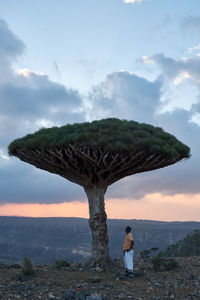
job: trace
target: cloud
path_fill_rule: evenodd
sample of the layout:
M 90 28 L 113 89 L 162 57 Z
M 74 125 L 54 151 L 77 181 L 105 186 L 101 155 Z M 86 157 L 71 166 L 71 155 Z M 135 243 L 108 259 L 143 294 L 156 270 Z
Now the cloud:
M 23 42 L 11 31 L 8 25 L 5 21 L 0 18 L 0 58 L 2 61 L 9 58 L 9 60 L 12 59 L 14 59 L 23 53 L 25 46 Z
M 124 3 L 128 4 L 129 3 L 133 4 L 134 3 L 141 3 L 144 1 L 142 0 L 123 0 Z
M 188 72 L 184 72 L 180 74 L 180 76 L 175 77 L 173 81 L 173 82 L 175 85 L 179 85 L 184 79 L 191 78 L 191 76 Z
M 110 117 L 114 116 L 120 118 L 125 118 L 131 120 L 133 119 L 138 121 L 145 122 L 152 122 L 155 113 L 160 104 L 161 88 L 162 82 L 161 77 L 152 82 L 128 72 L 122 72 L 116 72 L 111 74 L 107 76 L 105 81 L 93 87 L 91 91 L 88 94 L 88 99 L 87 99 L 91 106 L 91 110 L 89 112 L 89 119 L 99 119 L 103 117 Z
M 24 70 L 19 72 L 12 81 L 1 85 L 0 90 L 1 105 L 2 107 L 1 113 L 6 114 L 11 114 L 17 116 L 20 114 L 22 117 L 30 120 L 30 118 L 35 120 L 41 117 L 47 116 L 51 119 L 60 120 L 60 116 L 63 117 L 63 112 L 65 112 L 68 118 L 72 110 L 80 106 L 81 100 L 79 93 L 76 91 L 68 89 L 61 85 L 56 83 L 49 80 L 48 76 L 27 70 Z
M 164 76 L 174 82 L 174 84 L 178 84 L 185 79 L 187 79 L 199 89 L 200 89 L 200 56 L 195 56 L 191 58 L 174 59 L 172 58 L 167 57 L 162 54 L 158 54 L 148 58 L 154 61 L 160 68 Z
M 80 197 L 81 193 L 79 188 L 74 189 L 74 184 L 68 182 L 64 184 L 62 180 L 58 176 L 54 176 L 47 174 L 21 162 L 14 158 L 9 158 L 7 154 L 7 145 L 14 139 L 35 131 L 44 126 L 49 127 L 62 124 L 78 122 L 86 119 L 82 108 L 83 102 L 78 91 L 70 89 L 58 83 L 53 82 L 45 74 L 27 69 L 22 69 L 15 72 L 12 67 L 17 58 L 24 53 L 25 45 L 9 28 L 6 22 L 0 19 L 0 62 L 2 63 L 0 71 L 4 74 L 0 78 L 0 105 L 1 109 L 0 114 L 0 178 L 1 176 L 0 187 L 1 192 L 0 199 L 0 203 L 11 202 L 33 202 L 38 200 L 40 202 L 55 202 L 58 198 L 63 201 L 68 201 Z
M 200 51 L 200 43 L 199 45 L 192 47 L 189 48 L 188 51 L 189 52 L 191 53 L 195 51 Z
M 1 165 L 0 170 L 0 188 L 1 192 L 0 199 L 0 204 L 11 203 L 52 203 L 69 202 L 74 200 L 78 200 L 83 201 L 85 197 L 83 189 L 79 186 L 72 183 L 57 175 L 53 174 L 37 169 L 14 158 L 10 158 L 10 160 L 2 160 L 0 155 L 0 161 Z
M 5 21 L 0 18 L 0 70 L 0 84 L 9 80 L 10 76 L 12 76 L 12 63 L 16 61 L 20 55 L 22 55 L 25 49 L 25 45 L 24 44 L 10 29 L 8 25 Z
M 0 115 L 1 134 L 0 132 L 1 141 L 8 141 L 9 139 L 8 131 L 11 132 L 10 138 L 12 139 L 15 135 L 28 133 L 30 131 L 34 131 L 44 124 L 47 125 L 55 125 L 73 122 L 80 120 L 84 120 L 84 115 L 81 110 L 82 104 L 82 99 L 77 90 L 68 89 L 63 85 L 54 82 L 49 79 L 47 75 L 27 69 L 22 69 L 15 72 L 13 71 L 12 66 L 18 57 L 23 54 L 25 47 L 24 43 L 10 30 L 6 22 L 0 19 L 0 60 L 4 62 L 3 71 L 7 76 L 3 76 L 3 80 L 0 79 L 0 104 L 1 108 Z

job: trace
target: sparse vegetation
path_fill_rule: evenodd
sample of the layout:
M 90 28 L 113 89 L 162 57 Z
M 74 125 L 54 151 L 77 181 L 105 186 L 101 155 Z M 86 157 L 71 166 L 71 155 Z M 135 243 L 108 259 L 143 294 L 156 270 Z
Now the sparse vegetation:
M 25 257 L 24 256 L 23 267 L 22 271 L 23 275 L 33 275 L 34 273 L 34 272 L 31 260 L 27 257 Z
M 170 257 L 181 257 L 186 256 L 184 257 L 191 256 L 200 256 L 200 230 L 195 229 L 192 233 L 191 233 L 187 235 L 183 239 L 172 245 L 167 248 L 166 251 L 162 251 L 160 254 L 161 256 Z
M 176 269 L 179 265 L 177 261 L 173 259 L 170 259 L 162 258 L 158 256 L 159 257 L 156 257 L 152 258 L 152 262 L 154 271 L 168 271 Z
M 55 267 L 58 269 L 60 269 L 64 267 L 69 267 L 70 265 L 71 264 L 67 261 L 63 259 L 57 259 L 59 260 L 55 260 Z

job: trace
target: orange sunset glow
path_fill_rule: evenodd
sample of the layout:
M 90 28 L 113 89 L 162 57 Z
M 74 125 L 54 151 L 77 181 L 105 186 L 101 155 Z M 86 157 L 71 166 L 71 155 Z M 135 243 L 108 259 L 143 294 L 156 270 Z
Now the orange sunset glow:
M 106 210 L 108 218 L 113 219 L 146 219 L 168 221 L 200 221 L 200 194 L 192 195 L 185 195 L 181 194 L 164 196 L 158 193 L 148 195 L 141 200 L 119 199 L 110 199 L 106 201 Z M 0 206 L 0 216 L 16 216 L 39 217 L 80 217 L 87 218 L 89 217 L 88 208 L 88 202 L 81 202 L 76 201 L 72 202 L 66 202 L 58 204 L 5 204 Z

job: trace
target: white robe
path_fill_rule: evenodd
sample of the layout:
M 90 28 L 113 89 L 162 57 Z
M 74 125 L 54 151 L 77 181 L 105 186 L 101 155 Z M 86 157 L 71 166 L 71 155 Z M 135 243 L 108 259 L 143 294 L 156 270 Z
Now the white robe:
M 128 271 L 133 271 L 133 258 L 134 250 L 132 249 L 128 251 L 125 251 L 124 257 L 124 261 L 125 267 Z

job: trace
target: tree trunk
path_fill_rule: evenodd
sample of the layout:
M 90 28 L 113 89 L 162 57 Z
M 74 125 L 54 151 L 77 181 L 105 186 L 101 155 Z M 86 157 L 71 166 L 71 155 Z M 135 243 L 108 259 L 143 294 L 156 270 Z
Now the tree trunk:
M 88 198 L 89 206 L 89 210 L 90 216 L 89 223 L 92 233 L 92 249 L 91 262 L 93 266 L 100 267 L 105 269 L 111 262 L 108 246 L 108 238 L 107 227 L 106 223 L 107 217 L 105 210 L 104 195 L 106 191 L 106 188 L 94 187 L 90 189 L 85 189 Z

